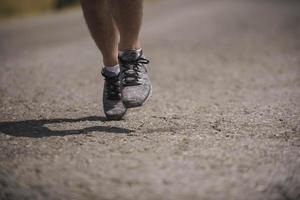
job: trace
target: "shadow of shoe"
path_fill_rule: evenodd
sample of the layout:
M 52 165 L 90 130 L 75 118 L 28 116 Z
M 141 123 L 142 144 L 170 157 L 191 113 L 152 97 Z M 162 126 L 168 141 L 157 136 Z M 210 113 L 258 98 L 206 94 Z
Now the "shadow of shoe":
M 130 133 L 135 131 L 129 129 L 117 127 L 107 126 L 95 126 L 72 130 L 51 130 L 43 125 L 49 124 L 60 123 L 72 123 L 88 121 L 108 121 L 104 117 L 90 116 L 91 117 L 75 118 L 76 119 L 68 118 L 47 119 L 33 120 L 16 121 L 6 122 L 0 122 L 0 132 L 9 135 L 19 137 L 26 137 L 39 138 L 53 136 L 63 136 L 68 135 L 85 134 L 89 132 L 96 131 L 102 132 L 117 133 Z

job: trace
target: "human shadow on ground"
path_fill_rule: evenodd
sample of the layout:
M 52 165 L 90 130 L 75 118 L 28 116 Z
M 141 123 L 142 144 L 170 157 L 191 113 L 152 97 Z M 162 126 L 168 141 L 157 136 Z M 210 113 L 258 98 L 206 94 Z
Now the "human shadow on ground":
M 53 136 L 57 136 L 74 135 L 83 134 L 94 131 L 114 133 L 129 133 L 134 131 L 132 130 L 118 127 L 110 126 L 96 126 L 88 127 L 80 129 L 64 130 L 52 130 L 44 126 L 48 124 L 61 123 L 71 123 L 89 121 L 99 121 L 103 122 L 107 120 L 104 117 L 90 116 L 91 117 L 75 118 L 76 119 L 68 118 L 47 119 L 33 120 L 16 121 L 6 122 L 0 122 L 0 132 L 9 135 L 19 137 L 26 137 L 39 138 Z

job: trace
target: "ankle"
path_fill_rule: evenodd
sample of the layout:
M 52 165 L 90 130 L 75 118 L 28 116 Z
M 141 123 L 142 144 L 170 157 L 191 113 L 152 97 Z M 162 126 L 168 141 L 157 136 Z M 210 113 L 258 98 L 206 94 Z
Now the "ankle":
M 141 44 L 140 46 L 139 42 L 133 43 L 132 44 L 124 43 L 120 42 L 119 45 L 119 51 L 122 51 L 135 50 L 141 49 Z

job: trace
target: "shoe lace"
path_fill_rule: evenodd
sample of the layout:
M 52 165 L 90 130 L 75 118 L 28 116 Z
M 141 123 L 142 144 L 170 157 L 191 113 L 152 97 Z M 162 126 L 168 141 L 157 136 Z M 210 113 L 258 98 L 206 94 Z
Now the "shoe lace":
M 119 76 L 110 77 L 105 75 L 104 73 L 101 74 L 105 77 L 106 85 L 105 83 L 107 98 L 111 100 L 120 100 L 121 97 L 120 90 Z
M 123 86 L 136 85 L 140 85 L 141 73 L 141 68 L 144 64 L 148 64 L 150 61 L 142 57 L 140 57 L 136 60 L 132 61 L 124 60 L 121 59 L 123 58 L 118 58 L 120 59 L 120 63 L 122 63 L 122 69 L 123 67 L 122 74 L 122 84 Z

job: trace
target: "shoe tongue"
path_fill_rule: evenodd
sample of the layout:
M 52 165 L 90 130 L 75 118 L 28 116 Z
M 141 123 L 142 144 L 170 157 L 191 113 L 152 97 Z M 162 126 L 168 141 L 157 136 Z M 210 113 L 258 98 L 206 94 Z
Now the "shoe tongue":
M 129 61 L 135 61 L 140 57 L 140 53 L 138 51 L 134 50 L 128 50 L 122 53 L 121 54 L 120 56 L 122 60 Z

